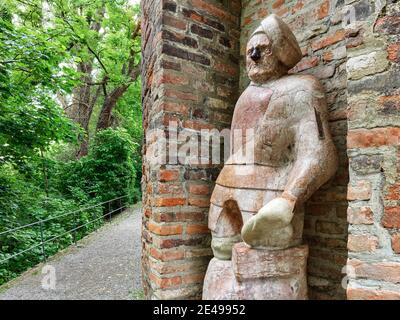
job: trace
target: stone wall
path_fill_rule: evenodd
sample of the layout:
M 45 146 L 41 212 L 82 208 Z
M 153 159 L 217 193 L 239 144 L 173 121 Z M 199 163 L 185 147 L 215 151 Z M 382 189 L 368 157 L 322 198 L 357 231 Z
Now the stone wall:
M 400 299 L 400 182 L 399 178 L 400 168 L 400 16 L 400 6 L 398 1 L 383 1 L 371 3 L 367 1 L 356 1 L 355 5 L 363 8 L 364 16 L 357 16 L 356 22 L 347 26 L 347 33 L 355 45 L 349 48 L 347 65 L 348 75 L 348 123 L 349 127 L 348 138 L 348 153 L 350 160 L 350 181 L 348 193 L 349 204 L 348 219 L 350 224 L 348 247 L 349 251 L 348 270 L 350 281 L 347 293 L 348 299 Z
M 143 271 L 145 291 L 148 297 L 161 299 L 184 298 L 200 298 L 205 271 L 212 254 L 210 244 L 211 239 L 207 224 L 209 201 L 214 182 L 220 170 L 220 165 L 204 165 L 178 163 L 165 165 L 151 165 L 149 157 L 150 151 L 159 141 L 159 137 L 152 133 L 152 129 L 166 129 L 171 121 L 176 123 L 176 131 L 184 129 L 198 133 L 203 129 L 222 129 L 230 127 L 231 118 L 238 95 L 239 65 L 239 38 L 240 2 L 235 0 L 217 1 L 191 0 L 167 1 L 142 1 L 143 21 L 143 94 L 144 126 L 147 134 L 144 148 L 143 189 L 144 198 L 143 235 Z M 171 137 L 166 153 L 172 148 L 179 148 L 184 142 L 175 140 Z
M 245 47 L 250 34 L 263 18 L 272 13 L 279 15 L 293 30 L 300 44 L 304 56 L 302 60 L 291 72 L 295 73 L 314 74 L 323 84 L 327 93 L 330 127 L 339 154 L 340 166 L 335 177 L 318 191 L 308 202 L 306 206 L 304 238 L 310 249 L 308 268 L 309 297 L 313 299 L 345 299 L 345 290 L 341 284 L 347 257 L 347 202 L 346 198 L 348 179 L 348 158 L 346 152 L 347 118 L 346 113 L 347 103 L 346 80 L 346 45 L 345 32 L 342 22 L 344 1 L 311 0 L 307 1 L 295 0 L 278 0 L 270 1 L 248 0 L 242 2 L 241 63 L 241 79 L 240 86 L 242 91 L 248 83 L 244 62 Z

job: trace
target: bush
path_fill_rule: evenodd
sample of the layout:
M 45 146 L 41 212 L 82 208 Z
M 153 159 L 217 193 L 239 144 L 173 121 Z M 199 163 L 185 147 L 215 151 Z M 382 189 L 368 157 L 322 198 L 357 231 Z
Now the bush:
M 102 202 L 127 195 L 127 202 L 132 203 L 137 202 L 140 198 L 140 191 L 135 185 L 136 171 L 133 156 L 139 146 L 133 143 L 129 134 L 123 129 L 113 129 L 109 128 L 101 131 L 96 135 L 89 152 L 88 156 L 82 158 L 78 161 L 74 161 L 60 165 L 58 178 L 59 188 L 68 196 L 75 199 L 81 194 L 88 195 L 92 198 L 95 198 Z

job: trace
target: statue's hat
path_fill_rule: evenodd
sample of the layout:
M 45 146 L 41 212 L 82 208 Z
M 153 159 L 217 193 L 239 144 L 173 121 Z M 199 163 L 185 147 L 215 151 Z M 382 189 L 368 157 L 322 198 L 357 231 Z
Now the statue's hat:
M 298 43 L 295 36 L 286 23 L 275 14 L 271 14 L 261 22 L 261 25 L 253 32 L 252 36 L 258 33 L 265 33 L 269 39 L 272 43 L 272 51 L 282 63 L 290 69 L 296 65 L 302 58 L 302 53 Z

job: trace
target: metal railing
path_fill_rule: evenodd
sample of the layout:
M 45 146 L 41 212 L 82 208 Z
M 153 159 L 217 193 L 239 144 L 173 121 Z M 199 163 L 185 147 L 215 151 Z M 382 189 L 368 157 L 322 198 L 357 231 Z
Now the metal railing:
M 40 230 L 40 242 L 26 249 L 16 253 L 0 261 L 0 265 L 6 262 L 23 254 L 39 247 L 41 248 L 42 260 L 44 263 L 47 259 L 46 252 L 46 244 L 56 240 L 68 234 L 71 234 L 73 238 L 73 242 L 77 245 L 77 231 L 82 228 L 92 223 L 95 227 L 94 223 L 107 217 L 110 223 L 111 221 L 113 213 L 120 212 L 126 208 L 126 202 L 122 204 L 122 199 L 129 197 L 126 195 L 99 203 L 95 205 L 86 207 L 73 211 L 61 214 L 57 216 L 41 220 L 35 221 L 35 222 L 0 232 L 0 237 L 7 234 L 11 234 L 23 229 L 39 226 Z M 74 221 L 74 227 L 63 233 L 45 240 L 44 235 L 44 223 L 52 221 L 62 217 L 66 217 L 72 215 L 73 215 Z M 78 225 L 78 218 L 77 214 L 91 209 L 97 208 L 106 205 L 107 213 L 103 214 L 100 216 L 83 224 Z M 118 201 L 118 208 L 111 210 L 111 205 L 116 201 Z

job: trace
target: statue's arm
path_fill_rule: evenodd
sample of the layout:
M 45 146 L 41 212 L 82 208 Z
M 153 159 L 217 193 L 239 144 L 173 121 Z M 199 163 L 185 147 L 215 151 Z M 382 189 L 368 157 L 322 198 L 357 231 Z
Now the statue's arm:
M 302 94 L 302 99 L 298 99 L 300 105 L 295 106 L 299 112 L 295 115 L 294 134 L 294 146 L 295 160 L 282 196 L 294 204 L 305 202 L 309 197 L 333 176 L 337 169 L 338 161 L 335 147 L 329 131 L 327 109 L 325 96 L 322 91 L 311 91 Z

